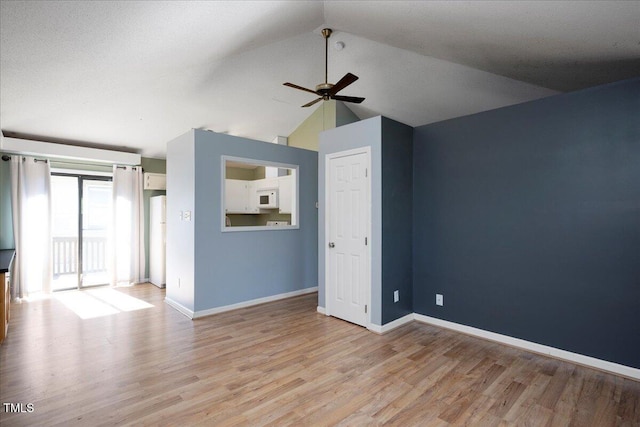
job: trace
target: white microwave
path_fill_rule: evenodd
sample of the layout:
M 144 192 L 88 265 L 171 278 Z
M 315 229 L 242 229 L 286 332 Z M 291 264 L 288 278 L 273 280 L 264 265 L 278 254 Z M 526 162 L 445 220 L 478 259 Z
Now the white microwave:
M 278 208 L 278 192 L 275 188 L 271 190 L 257 190 L 257 206 L 262 209 L 274 209 Z

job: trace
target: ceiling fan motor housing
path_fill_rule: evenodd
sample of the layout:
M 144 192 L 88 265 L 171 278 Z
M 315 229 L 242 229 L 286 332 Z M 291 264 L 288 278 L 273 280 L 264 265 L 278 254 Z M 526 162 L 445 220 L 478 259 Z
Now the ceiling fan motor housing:
M 334 84 L 330 83 L 322 83 L 318 85 L 317 85 L 315 89 L 318 94 L 323 96 L 324 100 L 328 100 L 330 97 L 330 92 L 331 88 L 333 88 Z

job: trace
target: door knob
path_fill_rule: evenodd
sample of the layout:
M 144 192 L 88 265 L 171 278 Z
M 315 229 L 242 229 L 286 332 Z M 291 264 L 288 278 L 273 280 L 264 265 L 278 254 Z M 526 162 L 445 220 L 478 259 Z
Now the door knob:
M 335 247 L 335 243 L 333 242 L 329 242 L 328 246 L 330 247 L 328 248 L 333 248 Z

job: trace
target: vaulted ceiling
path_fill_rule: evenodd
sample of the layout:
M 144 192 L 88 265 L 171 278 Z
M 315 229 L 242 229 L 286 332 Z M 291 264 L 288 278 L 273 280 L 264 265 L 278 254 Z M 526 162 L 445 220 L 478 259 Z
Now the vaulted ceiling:
M 640 75 L 640 1 L 247 1 L 211 2 L 157 1 L 2 1 L 0 8 L 0 126 L 5 136 L 33 137 L 43 140 L 125 148 L 150 157 L 165 157 L 166 142 L 194 127 L 267 141 L 290 134 L 316 107 L 301 109 L 314 95 L 282 86 L 287 81 L 311 88 L 324 80 L 324 42 L 319 30 L 332 27 L 329 55 L 329 81 L 334 83 L 348 71 L 361 77 L 340 94 L 366 97 L 362 105 L 348 105 L 361 119 L 380 114 L 416 126 Z M 342 51 L 333 48 L 338 41 L 345 43 Z

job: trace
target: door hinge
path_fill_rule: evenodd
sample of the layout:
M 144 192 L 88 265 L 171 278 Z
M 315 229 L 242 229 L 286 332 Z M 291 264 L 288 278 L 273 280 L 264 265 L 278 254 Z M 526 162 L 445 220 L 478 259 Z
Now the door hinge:
M 367 305 L 364 306 L 365 310 L 364 309 L 366 315 L 367 311 Z
M 365 245 L 368 245 L 368 239 L 369 238 L 365 237 Z
M 368 168 L 365 168 L 365 177 L 368 177 Z

